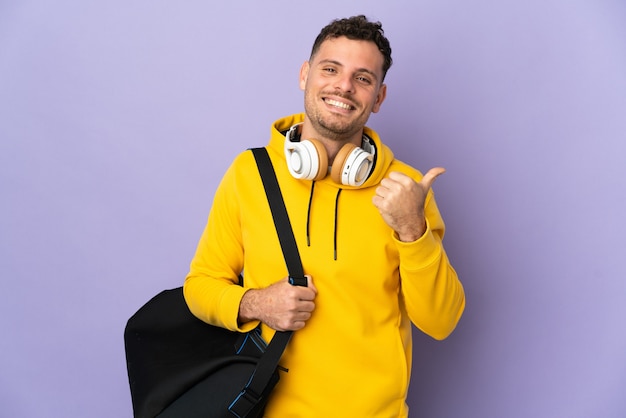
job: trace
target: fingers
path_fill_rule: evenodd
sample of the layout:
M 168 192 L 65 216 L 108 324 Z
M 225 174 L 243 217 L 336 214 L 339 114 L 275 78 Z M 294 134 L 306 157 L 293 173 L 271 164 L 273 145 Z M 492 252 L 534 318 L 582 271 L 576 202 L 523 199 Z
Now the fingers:
M 305 275 L 305 276 L 308 280 L 308 282 L 307 287 L 312 290 L 313 290 L 315 296 L 316 294 L 317 296 L 317 290 L 314 284 L 313 279 L 310 275 Z
M 436 167 L 429 170 L 423 177 L 419 183 L 416 183 L 412 178 L 405 174 L 400 172 L 390 172 L 388 176 L 382 180 L 377 188 L 376 187 L 374 198 L 374 203 L 377 207 L 382 204 L 382 200 L 395 194 L 401 194 L 408 190 L 411 190 L 415 184 L 419 184 L 426 193 L 431 188 L 437 177 L 446 172 L 444 167 Z
M 293 284 L 292 281 L 295 279 L 288 277 L 282 280 L 281 284 L 288 283 L 295 289 L 293 289 L 294 295 L 303 300 L 313 300 L 317 294 L 317 290 L 310 275 L 305 275 L 306 285 Z
M 317 289 L 315 287 L 312 283 L 312 278 L 310 275 L 306 275 L 302 278 L 294 277 L 290 276 L 288 277 L 288 281 L 292 286 L 309 287 L 315 292 L 313 293 L 317 293 Z
M 446 169 L 442 167 L 434 167 L 429 170 L 423 177 L 420 183 L 430 186 L 434 181 L 437 177 L 446 172 Z M 412 180 L 410 177 L 403 173 L 399 172 L 390 172 L 388 178 L 396 182 L 403 184 L 409 184 Z M 385 180 L 380 183 L 382 184 Z
M 388 193 L 396 189 L 399 189 L 403 187 L 409 187 L 413 181 L 413 179 L 405 174 L 400 172 L 390 172 L 388 177 L 382 180 L 376 192 L 377 196 L 383 197 Z M 423 177 L 419 183 L 426 190 L 431 188 L 437 177 L 446 172 L 445 168 L 441 167 L 436 167 L 430 169 Z
M 308 320 L 310 319 L 315 308 L 315 304 L 314 300 L 317 294 L 317 290 L 310 275 L 305 275 L 308 285 L 306 286 L 295 286 L 290 283 L 289 276 L 265 289 L 274 293 L 271 297 L 266 299 L 263 304 L 266 311 L 261 320 L 274 329 L 281 331 L 291 330 L 294 331 L 303 328 Z
M 431 169 L 424 175 L 424 176 L 420 182 L 426 190 L 430 189 L 432 186 L 437 177 L 446 172 L 445 168 L 441 167 L 436 167 Z

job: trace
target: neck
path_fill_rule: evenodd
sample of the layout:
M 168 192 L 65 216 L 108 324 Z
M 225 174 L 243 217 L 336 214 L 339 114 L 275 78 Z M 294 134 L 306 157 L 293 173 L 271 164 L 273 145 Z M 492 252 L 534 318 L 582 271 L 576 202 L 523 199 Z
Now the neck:
M 324 145 L 328 156 L 328 164 L 331 166 L 337 154 L 345 144 L 352 143 L 358 147 L 361 146 L 363 138 L 363 131 L 358 132 L 355 134 L 343 136 L 336 135 L 322 134 L 313 128 L 310 124 L 305 121 L 301 126 L 299 130 L 302 139 L 316 139 Z

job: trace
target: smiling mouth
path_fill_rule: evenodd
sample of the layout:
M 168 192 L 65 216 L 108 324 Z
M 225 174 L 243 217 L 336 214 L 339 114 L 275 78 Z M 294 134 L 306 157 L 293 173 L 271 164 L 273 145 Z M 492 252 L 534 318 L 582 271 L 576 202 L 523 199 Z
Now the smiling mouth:
M 355 108 L 354 107 L 348 104 L 335 100 L 328 98 L 324 98 L 325 103 L 343 110 L 352 110 Z

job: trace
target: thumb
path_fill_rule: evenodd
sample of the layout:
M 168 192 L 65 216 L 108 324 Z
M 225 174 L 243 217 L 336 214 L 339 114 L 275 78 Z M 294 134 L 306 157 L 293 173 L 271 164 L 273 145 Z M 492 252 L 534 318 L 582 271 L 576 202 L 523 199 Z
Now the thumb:
M 436 167 L 431 169 L 424 175 L 424 176 L 420 182 L 421 185 L 427 190 L 431 188 L 433 184 L 437 177 L 446 172 L 445 168 L 441 167 Z
M 313 280 L 312 276 L 308 275 L 305 275 L 305 276 L 308 280 L 308 282 L 307 287 L 312 289 L 313 290 L 315 294 L 317 294 L 317 290 L 313 282 Z

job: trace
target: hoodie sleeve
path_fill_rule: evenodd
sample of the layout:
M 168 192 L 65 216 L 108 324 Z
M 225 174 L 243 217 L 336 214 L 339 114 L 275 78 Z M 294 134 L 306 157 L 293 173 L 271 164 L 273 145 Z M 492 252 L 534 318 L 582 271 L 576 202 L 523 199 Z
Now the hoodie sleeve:
M 237 197 L 238 161 L 248 157 L 241 155 L 226 172 L 216 191 L 206 226 L 202 234 L 190 266 L 190 270 L 185 280 L 183 288 L 185 299 L 192 313 L 205 322 L 232 330 L 247 331 L 255 326 L 255 323 L 249 323 L 239 326 L 238 321 L 239 304 L 246 290 L 238 284 L 238 276 L 242 272 L 244 255 L 242 240 L 239 201 Z
M 423 236 L 413 242 L 401 242 L 395 237 L 400 257 L 401 290 L 409 317 L 416 327 L 428 335 L 439 340 L 445 339 L 455 328 L 464 310 L 465 304 L 465 297 L 464 290 L 456 272 L 449 261 L 442 243 L 445 230 L 444 223 L 436 204 L 432 191 L 430 191 L 427 200 L 425 209 L 427 229 Z

